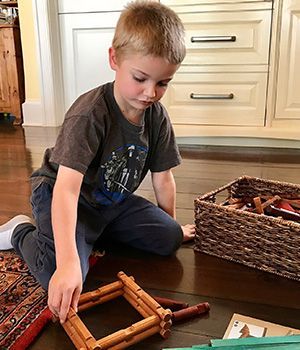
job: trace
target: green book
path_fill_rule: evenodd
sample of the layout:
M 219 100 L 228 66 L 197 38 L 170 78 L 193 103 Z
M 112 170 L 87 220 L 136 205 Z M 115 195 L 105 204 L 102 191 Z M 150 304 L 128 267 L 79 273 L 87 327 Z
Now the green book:
M 263 337 L 255 338 L 257 337 L 252 337 L 233 339 L 219 339 L 211 340 L 211 345 L 212 347 L 221 346 L 228 346 L 237 347 L 241 345 L 277 345 L 294 344 L 298 344 L 300 350 L 300 335 L 293 335 L 291 336 L 281 336 L 267 337 Z
M 288 344 L 271 344 L 249 345 L 243 345 L 235 346 L 234 349 L 239 350 L 299 350 L 300 348 L 300 343 L 292 343 Z M 206 349 L 207 350 L 211 349 L 212 350 L 231 350 L 234 348 L 231 346 L 220 346 L 212 347 L 208 345 L 197 345 L 199 346 L 195 346 L 187 348 L 188 347 L 182 348 L 166 348 L 162 350 L 202 350 Z
M 294 335 L 290 336 L 280 336 L 274 337 L 250 338 L 228 339 L 219 339 L 211 340 L 211 345 L 195 345 L 191 347 L 184 348 L 180 348 L 164 349 L 167 350 L 194 350 L 201 349 L 222 350 L 251 350 L 255 349 L 260 350 L 300 350 L 300 335 Z
M 291 343 L 289 344 L 271 344 L 249 345 L 244 345 L 234 346 L 234 349 L 239 350 L 256 350 L 254 349 L 261 350 L 299 350 L 300 348 L 300 343 Z M 233 348 L 231 345 L 227 346 L 218 346 L 214 347 L 207 345 L 197 345 L 197 346 L 181 348 L 166 348 L 162 350 L 205 350 L 203 349 L 210 350 L 208 349 L 215 350 L 232 350 Z
M 231 349 L 238 350 L 299 350 L 300 348 L 300 343 L 291 343 L 289 344 L 276 344 L 278 345 L 272 344 L 251 345 L 242 345 L 233 347 L 231 346 L 222 346 L 210 347 L 211 350 L 233 350 Z M 200 346 L 196 346 L 192 348 L 192 350 L 201 349 L 207 349 L 209 348 L 204 348 Z
M 213 350 L 211 346 L 212 345 L 195 345 L 191 347 L 177 348 L 165 348 L 161 350 L 186 350 L 203 349 L 209 349 Z
M 161 350 L 194 350 L 190 347 L 187 347 L 183 348 L 165 348 Z

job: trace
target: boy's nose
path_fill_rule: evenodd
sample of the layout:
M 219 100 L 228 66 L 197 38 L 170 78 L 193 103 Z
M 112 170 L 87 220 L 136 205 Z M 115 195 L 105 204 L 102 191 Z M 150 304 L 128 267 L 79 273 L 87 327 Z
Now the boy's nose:
M 156 95 L 156 91 L 154 86 L 147 86 L 147 87 L 144 91 L 145 96 L 146 96 L 150 99 L 154 98 Z

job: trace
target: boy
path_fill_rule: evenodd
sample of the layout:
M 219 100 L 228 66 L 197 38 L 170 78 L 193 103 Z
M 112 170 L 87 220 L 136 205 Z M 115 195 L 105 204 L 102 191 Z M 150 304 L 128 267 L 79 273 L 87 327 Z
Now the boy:
M 50 310 L 64 322 L 70 305 L 76 310 L 83 283 L 88 271 L 88 258 L 99 237 L 123 243 L 142 250 L 162 255 L 172 254 L 180 245 L 183 240 L 191 239 L 194 235 L 194 225 L 180 226 L 175 220 L 175 185 L 171 168 L 181 163 L 171 124 L 166 112 L 159 102 L 185 55 L 183 26 L 176 14 L 165 6 L 155 2 L 138 1 L 129 4 L 120 16 L 109 55 L 110 66 L 115 72 L 115 81 L 96 88 L 79 97 L 67 112 L 63 125 L 54 148 L 46 150 L 42 167 L 33 173 L 31 202 L 36 225 L 32 224 L 30 218 L 23 215 L 14 218 L 0 228 L 0 249 L 14 248 L 24 259 L 37 279 L 48 292 L 48 303 Z M 133 194 L 143 179 L 149 169 L 158 206 Z

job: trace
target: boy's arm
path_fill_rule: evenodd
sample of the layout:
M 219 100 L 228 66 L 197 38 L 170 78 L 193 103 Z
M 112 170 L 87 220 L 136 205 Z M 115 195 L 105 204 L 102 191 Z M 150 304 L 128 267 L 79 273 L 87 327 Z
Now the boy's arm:
M 176 220 L 176 186 L 174 178 L 171 169 L 161 172 L 155 172 L 151 173 L 152 178 L 152 182 L 158 206 L 171 216 Z M 188 241 L 194 238 L 195 234 L 195 225 L 191 224 L 186 224 L 188 225 L 181 226 L 183 233 L 183 241 Z
M 64 322 L 71 305 L 76 310 L 80 294 L 82 290 L 82 275 L 79 257 L 76 244 L 76 235 L 77 209 L 80 190 L 83 178 L 83 175 L 77 171 L 64 166 L 59 166 L 56 182 L 54 187 L 51 212 L 53 233 L 54 237 L 56 261 L 56 269 L 49 282 L 48 295 L 48 305 L 53 314 L 59 317 L 61 322 Z
M 159 172 L 155 172 L 151 173 L 152 182 L 155 195 L 158 206 L 176 220 L 176 186 L 174 178 L 171 169 L 165 171 Z

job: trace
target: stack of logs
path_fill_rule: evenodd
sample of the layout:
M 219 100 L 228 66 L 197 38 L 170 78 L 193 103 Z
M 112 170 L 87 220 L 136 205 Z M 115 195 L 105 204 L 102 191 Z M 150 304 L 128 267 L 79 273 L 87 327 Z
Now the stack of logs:
M 296 222 L 300 222 L 300 198 L 289 199 L 280 197 L 278 194 L 274 196 L 259 196 L 251 198 L 244 197 L 240 198 L 230 198 L 226 200 L 223 204 L 230 208 L 242 210 L 251 212 L 259 214 L 263 214 L 276 217 L 279 217 L 285 220 L 291 220 Z
M 170 334 L 170 328 L 173 321 L 180 321 L 209 311 L 209 303 L 203 303 L 190 307 L 185 303 L 170 299 L 150 296 L 135 283 L 133 277 L 129 277 L 123 272 L 119 272 L 118 275 L 119 280 L 105 286 L 101 287 L 94 291 L 85 293 L 81 295 L 78 305 L 78 312 L 85 310 L 94 306 L 116 298 L 122 296 L 145 318 L 125 329 L 120 330 L 103 338 L 96 340 L 92 335 L 73 309 L 71 308 L 68 314 L 66 322 L 62 324 L 66 332 L 78 350 L 116 350 L 123 349 L 144 339 L 156 333 L 160 333 L 163 338 L 167 338 Z M 174 312 L 169 309 L 165 309 L 159 304 L 172 308 Z

